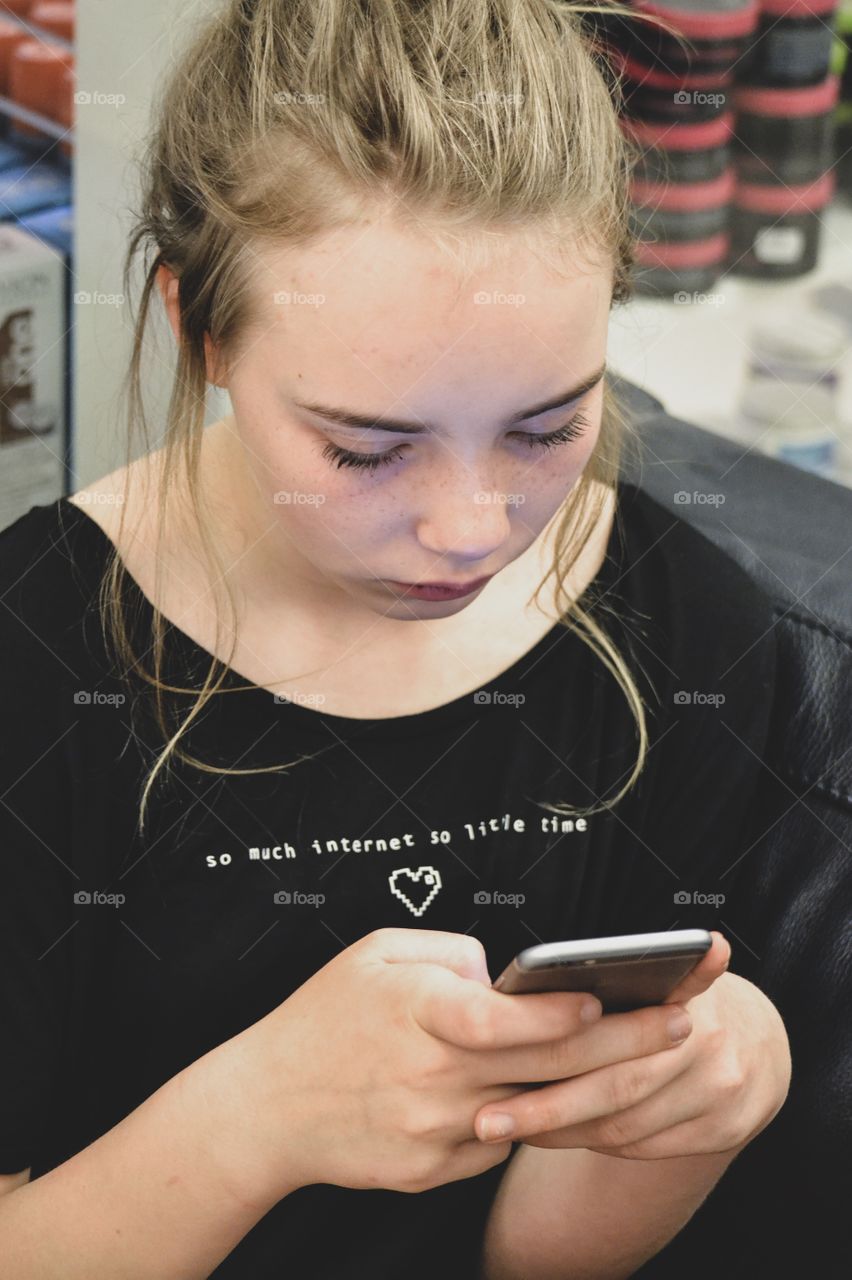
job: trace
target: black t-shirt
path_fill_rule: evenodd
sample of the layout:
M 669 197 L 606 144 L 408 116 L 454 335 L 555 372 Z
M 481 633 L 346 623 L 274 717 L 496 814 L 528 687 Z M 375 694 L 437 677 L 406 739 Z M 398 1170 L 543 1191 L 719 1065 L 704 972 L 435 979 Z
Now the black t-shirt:
M 560 623 L 492 682 L 421 714 L 366 720 L 327 714 L 317 705 L 280 701 L 258 686 L 217 696 L 183 739 L 183 747 L 206 763 L 244 768 L 301 761 L 286 772 L 224 778 L 177 763 L 165 786 L 154 786 L 144 838 L 135 829 L 142 783 L 161 746 L 143 683 L 124 684 L 103 643 L 96 592 L 111 544 L 95 520 L 65 499 L 34 508 L 0 533 L 0 1017 L 5 1031 L 0 1078 L 0 1173 L 31 1167 L 35 1178 L 94 1141 L 182 1068 L 268 1013 L 343 948 L 381 926 L 435 929 L 476 935 L 484 944 L 493 980 L 517 951 L 536 942 L 682 927 L 724 928 L 725 906 L 714 895 L 735 893 L 749 804 L 762 765 L 776 674 L 772 604 L 747 573 L 687 522 L 623 480 L 605 561 L 583 598 L 626 659 L 642 691 L 648 715 L 649 753 L 641 778 L 614 809 L 577 821 L 546 806 L 587 805 L 615 795 L 630 775 L 638 745 L 632 710 L 611 673 L 578 637 Z M 315 1184 L 282 1199 L 215 1270 L 216 1277 L 310 1275 L 315 1280 L 472 1275 L 485 1220 L 505 1165 L 416 1195 Z M 203 679 L 210 655 L 181 630 L 168 627 L 165 676 L 190 685 Z M 131 578 L 126 588 L 135 643 L 150 646 L 152 607 Z M 749 958 L 731 936 L 734 972 Z M 246 683 L 229 669 L 226 688 Z

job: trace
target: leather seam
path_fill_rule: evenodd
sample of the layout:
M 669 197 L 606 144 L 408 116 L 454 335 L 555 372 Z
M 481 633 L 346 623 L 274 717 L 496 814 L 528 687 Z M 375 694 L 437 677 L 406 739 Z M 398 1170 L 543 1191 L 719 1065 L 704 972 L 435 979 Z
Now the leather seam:
M 841 627 L 831 627 L 827 624 L 819 620 L 815 620 L 812 616 L 802 614 L 794 610 L 784 608 L 777 602 L 773 607 L 779 621 L 790 619 L 802 626 L 819 633 L 836 642 L 847 644 L 852 651 L 852 632 L 848 633 Z

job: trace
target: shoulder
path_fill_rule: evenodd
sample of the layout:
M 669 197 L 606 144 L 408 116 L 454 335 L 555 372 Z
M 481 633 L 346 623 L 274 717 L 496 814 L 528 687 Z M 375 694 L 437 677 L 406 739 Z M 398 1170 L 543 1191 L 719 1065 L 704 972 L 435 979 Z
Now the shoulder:
M 152 496 L 151 486 L 155 478 L 155 469 L 152 464 L 157 454 L 146 455 L 127 466 L 123 466 L 69 495 L 67 501 L 82 511 L 99 526 L 115 545 L 119 544 L 123 524 L 125 528 L 133 519 L 130 514 L 131 503 L 134 511 L 146 509 Z
M 91 582 L 87 580 L 90 561 L 83 554 L 77 518 L 59 499 L 49 504 L 35 506 L 0 531 L 0 645 L 5 669 L 13 668 L 17 679 L 27 670 L 43 673 L 50 670 L 60 673 L 67 663 L 65 638 L 80 621 L 91 593 Z
M 112 542 L 115 546 L 121 504 L 126 490 L 126 468 L 121 468 L 91 485 L 47 504 L 36 505 L 0 531 L 0 644 L 29 668 L 42 670 L 46 664 L 60 671 L 74 665 L 73 643 L 87 615 L 97 608 L 96 598 Z

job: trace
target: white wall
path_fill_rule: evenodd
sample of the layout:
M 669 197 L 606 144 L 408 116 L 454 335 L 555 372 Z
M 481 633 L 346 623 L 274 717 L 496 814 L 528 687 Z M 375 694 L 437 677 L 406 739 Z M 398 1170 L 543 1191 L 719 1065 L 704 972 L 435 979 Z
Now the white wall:
M 77 0 L 77 89 L 94 97 L 90 104 L 78 103 L 75 162 L 75 291 L 108 296 L 122 293 L 122 269 L 137 186 L 133 158 L 141 146 L 157 81 L 166 70 L 184 38 L 220 0 Z M 100 299 L 73 307 L 72 316 L 75 326 L 73 487 L 88 484 L 122 464 L 125 452 L 124 423 L 119 391 L 130 358 L 132 329 L 128 299 L 122 307 Z M 154 442 L 162 431 L 174 364 L 174 341 L 164 317 L 156 326 L 157 341 L 146 364 L 146 410 Z M 227 413 L 227 397 L 213 388 L 209 400 L 208 421 Z M 97 95 L 124 95 L 119 106 L 97 100 Z M 132 300 L 138 301 L 138 282 Z

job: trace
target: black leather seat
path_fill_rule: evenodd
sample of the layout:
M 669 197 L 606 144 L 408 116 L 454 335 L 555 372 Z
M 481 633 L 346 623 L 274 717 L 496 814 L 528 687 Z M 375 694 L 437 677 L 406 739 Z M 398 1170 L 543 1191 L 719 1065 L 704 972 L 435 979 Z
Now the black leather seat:
M 852 491 L 667 414 L 661 402 L 625 379 L 612 379 L 644 443 L 640 454 L 629 448 L 622 473 L 675 513 L 686 518 L 745 567 L 774 601 L 778 647 L 778 679 L 770 745 L 749 828 L 749 851 L 737 891 L 725 907 L 724 920 L 735 955 L 746 964 L 738 971 L 765 991 L 783 1016 L 791 1044 L 793 1068 L 789 1097 L 772 1123 L 741 1153 L 690 1222 L 668 1247 L 634 1274 L 647 1278 L 808 1276 L 837 1278 L 852 1275 Z M 724 494 L 722 504 L 683 500 L 682 493 Z

